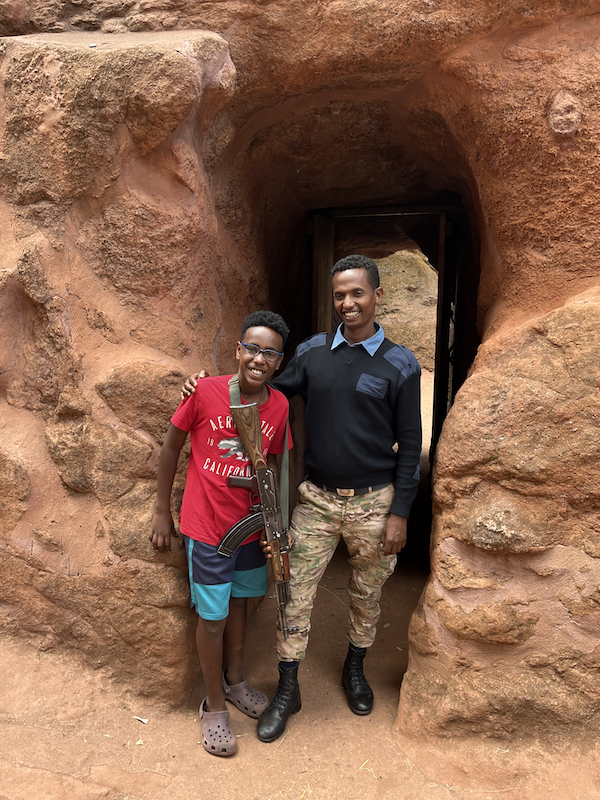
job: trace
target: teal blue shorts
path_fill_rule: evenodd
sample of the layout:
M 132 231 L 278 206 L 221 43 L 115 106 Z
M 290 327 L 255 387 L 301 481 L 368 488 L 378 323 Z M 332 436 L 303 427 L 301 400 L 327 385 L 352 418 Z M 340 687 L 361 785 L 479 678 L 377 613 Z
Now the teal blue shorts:
M 242 545 L 231 558 L 219 554 L 216 547 L 184 536 L 185 549 L 187 558 L 191 596 L 191 605 L 202 619 L 215 621 L 227 618 L 229 611 L 229 601 L 231 597 L 237 598 L 260 597 L 266 594 L 268 581 L 266 560 L 258 540 Z

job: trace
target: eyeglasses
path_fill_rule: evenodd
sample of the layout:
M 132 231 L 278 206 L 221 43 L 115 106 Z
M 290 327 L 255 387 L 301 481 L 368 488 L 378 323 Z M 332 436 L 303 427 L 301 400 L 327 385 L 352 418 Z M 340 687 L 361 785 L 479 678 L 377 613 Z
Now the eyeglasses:
M 272 349 L 260 349 L 256 344 L 240 342 L 240 344 L 244 347 L 247 354 L 252 357 L 256 357 L 261 353 L 268 362 L 275 362 L 279 357 L 283 356 L 283 353 Z

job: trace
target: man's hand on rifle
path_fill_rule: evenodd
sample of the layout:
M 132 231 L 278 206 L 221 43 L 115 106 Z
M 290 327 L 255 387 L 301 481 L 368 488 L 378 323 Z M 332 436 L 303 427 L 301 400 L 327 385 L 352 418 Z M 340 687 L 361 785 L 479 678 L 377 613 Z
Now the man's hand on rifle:
M 266 558 L 268 559 L 272 558 L 271 547 L 266 541 L 265 532 L 263 531 L 261 535 L 260 545 Z M 290 550 L 293 544 L 293 539 L 291 534 L 288 530 L 287 536 L 288 546 Z
M 171 513 L 170 512 L 156 512 L 153 518 L 149 539 L 155 550 L 162 552 L 171 551 L 171 538 L 179 536 L 176 531 Z
M 199 373 L 195 373 L 187 378 L 181 390 L 181 400 L 183 401 L 190 397 L 195 393 L 195 389 L 197 385 L 198 380 L 208 376 L 208 374 L 205 370 L 201 370 Z

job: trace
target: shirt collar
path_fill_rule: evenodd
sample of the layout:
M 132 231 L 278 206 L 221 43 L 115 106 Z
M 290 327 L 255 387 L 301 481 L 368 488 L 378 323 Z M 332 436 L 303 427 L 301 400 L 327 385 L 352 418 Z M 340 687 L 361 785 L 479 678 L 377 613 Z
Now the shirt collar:
M 342 332 L 343 327 L 343 323 L 339 325 L 335 335 L 331 346 L 331 350 L 335 349 L 341 344 L 345 342 L 348 346 L 353 347 L 361 345 L 372 357 L 383 342 L 385 337 L 383 329 L 376 321 L 375 323 L 375 334 L 367 339 L 358 343 L 354 344 L 349 343 L 345 338 Z

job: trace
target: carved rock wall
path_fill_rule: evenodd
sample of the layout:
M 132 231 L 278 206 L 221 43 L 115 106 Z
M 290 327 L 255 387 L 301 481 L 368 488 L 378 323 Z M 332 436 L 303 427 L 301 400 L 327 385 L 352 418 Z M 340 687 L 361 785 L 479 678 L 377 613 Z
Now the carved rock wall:
M 378 319 L 383 326 L 387 337 L 395 342 L 401 342 L 412 350 L 423 369 L 434 370 L 437 314 L 438 275 L 425 256 L 414 246 L 377 261 L 384 294 L 378 309 Z
M 447 736 L 475 731 L 498 738 L 566 740 L 598 733 L 600 651 L 596 634 L 600 620 L 599 462 L 600 386 L 599 354 L 600 293 L 595 289 L 570 299 L 564 306 L 482 344 L 470 377 L 464 384 L 449 415 L 439 447 L 434 483 L 435 524 L 432 575 L 410 627 L 411 664 L 403 685 L 398 722 L 410 738 L 426 732 Z
M 3 338 L 1 381 L 3 438 L 0 454 L 2 494 L 2 627 L 22 635 L 38 635 L 42 647 L 70 645 L 140 690 L 178 702 L 188 694 L 196 668 L 182 550 L 158 557 L 146 541 L 153 509 L 158 449 L 177 401 L 182 378 L 198 363 L 231 366 L 231 347 L 222 355 L 220 340 L 230 343 L 247 308 L 251 273 L 233 280 L 217 232 L 217 221 L 195 136 L 233 92 L 235 72 L 225 41 L 208 31 L 182 41 L 112 42 L 102 50 L 74 40 L 5 40 L 2 65 L 2 268 L 0 275 Z M 177 488 L 180 495 L 186 470 L 183 457 Z
M 437 452 L 432 576 L 411 626 L 411 661 L 403 685 L 398 723 L 400 741 L 439 735 L 550 736 L 598 725 L 597 562 L 598 288 L 600 284 L 597 155 L 600 138 L 596 47 L 600 26 L 595 2 L 421 2 L 272 2 L 68 3 L 28 1 L 0 4 L 4 32 L 61 31 L 3 40 L 0 68 L 0 327 L 2 333 L 0 483 L 2 626 L 18 634 L 36 636 L 47 646 L 68 644 L 142 691 L 179 701 L 190 688 L 194 664 L 181 551 L 160 557 L 145 547 L 158 449 L 182 376 L 196 366 L 231 367 L 231 345 L 244 312 L 271 301 L 305 334 L 309 293 L 304 216 L 312 209 L 333 206 L 399 204 L 449 191 L 462 196 L 480 253 L 479 328 L 484 344 L 446 422 Z
M 484 343 L 445 423 L 436 456 L 431 577 L 411 626 L 412 656 L 402 690 L 397 726 L 403 746 L 417 754 L 413 743 L 423 736 L 482 735 L 499 739 L 563 741 L 598 734 L 598 649 L 594 630 L 598 626 L 597 472 L 595 463 L 600 405 L 597 359 L 599 266 L 595 245 L 593 152 L 600 133 L 592 77 L 596 28 L 571 21 L 521 36 L 484 40 L 477 51 L 458 51 L 441 65 L 445 76 L 477 89 L 471 101 L 445 114 L 450 126 L 463 145 L 477 185 L 479 228 L 482 238 L 479 304 Z

